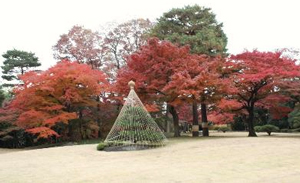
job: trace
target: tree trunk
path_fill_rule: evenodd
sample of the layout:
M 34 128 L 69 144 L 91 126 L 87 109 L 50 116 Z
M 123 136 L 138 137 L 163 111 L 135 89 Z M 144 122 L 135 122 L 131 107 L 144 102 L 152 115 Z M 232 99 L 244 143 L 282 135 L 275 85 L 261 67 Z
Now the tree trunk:
M 79 129 L 80 137 L 81 139 L 79 140 L 81 140 L 85 139 L 85 135 L 83 133 L 82 121 L 83 115 L 82 110 L 79 110 Z
M 208 124 L 207 115 L 206 105 L 205 103 L 201 103 L 201 108 L 202 124 L 203 136 L 209 136 Z
M 79 119 L 74 119 L 69 121 L 68 125 L 69 129 L 69 136 L 71 141 L 74 142 L 78 142 L 82 140 L 81 125 L 80 126 L 81 120 L 82 119 L 77 118 Z
M 166 110 L 165 118 L 166 128 L 166 132 L 169 133 L 170 133 L 170 126 L 168 118 L 169 106 L 170 105 L 167 105 Z
M 97 106 L 97 112 L 96 117 L 97 115 L 97 121 L 96 119 L 97 123 L 98 127 L 99 127 L 98 134 L 98 138 L 102 137 L 101 136 L 101 119 L 99 115 L 100 115 L 100 96 L 98 95 L 96 99 L 97 103 L 98 103 Z
M 248 118 L 248 128 L 249 132 L 248 136 L 251 137 L 257 137 L 257 136 L 254 129 L 254 106 L 252 106 L 248 108 L 249 117 Z
M 198 112 L 198 107 L 197 102 L 195 99 L 193 102 L 193 120 L 192 135 L 194 137 L 198 137 L 199 135 L 199 127 Z
M 25 68 L 21 67 L 21 75 L 24 75 L 24 69 Z
M 174 106 L 168 104 L 169 106 L 169 112 L 172 114 L 174 126 L 174 137 L 178 137 L 180 136 L 179 125 L 179 118 L 176 110 Z

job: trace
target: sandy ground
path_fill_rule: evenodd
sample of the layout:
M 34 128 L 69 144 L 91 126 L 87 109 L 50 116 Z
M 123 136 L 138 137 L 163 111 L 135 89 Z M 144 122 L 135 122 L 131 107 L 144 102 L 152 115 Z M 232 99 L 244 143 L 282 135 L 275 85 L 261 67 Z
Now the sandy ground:
M 300 183 L 300 134 L 276 134 L 270 137 L 260 133 L 258 138 L 252 138 L 246 137 L 248 133 L 238 132 L 227 133 L 217 132 L 211 132 L 211 138 L 191 138 L 187 137 L 176 139 L 170 139 L 169 143 L 166 147 L 155 149 L 139 151 L 123 152 L 102 152 L 96 151 L 96 145 L 83 145 L 59 147 L 34 150 L 11 151 L 0 149 L 0 183 L 202 183 L 220 182 L 241 183 L 251 182 L 256 183 Z

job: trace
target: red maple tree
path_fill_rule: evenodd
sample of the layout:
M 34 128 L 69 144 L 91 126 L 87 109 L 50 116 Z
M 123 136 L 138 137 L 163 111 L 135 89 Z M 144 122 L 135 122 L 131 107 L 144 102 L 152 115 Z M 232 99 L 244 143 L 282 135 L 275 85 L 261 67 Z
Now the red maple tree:
M 156 38 L 151 38 L 146 45 L 142 46 L 139 50 L 128 57 L 127 61 L 127 65 L 119 71 L 116 86 L 116 90 L 120 93 L 128 93 L 129 89 L 127 85 L 128 81 L 133 80 L 136 82 L 136 90 L 143 102 L 147 101 L 149 103 L 156 104 L 155 100 L 156 101 L 163 102 L 167 103 L 169 111 L 172 115 L 174 123 L 175 132 L 174 136 L 179 136 L 179 122 L 178 113 L 175 107 L 182 102 L 179 97 L 177 92 L 174 92 L 165 90 L 166 85 L 171 81 L 171 78 L 175 73 L 180 64 L 187 62 L 190 58 L 189 48 L 185 46 L 186 47 L 178 47 L 169 42 L 165 41 L 161 41 Z
M 283 56 L 281 52 L 260 52 L 256 50 L 251 52 L 247 51 L 240 54 L 231 56 L 228 68 L 234 72 L 229 77 L 231 80 L 233 89 L 228 95 L 218 106 L 225 111 L 235 111 L 242 110 L 248 114 L 247 122 L 249 131 L 249 136 L 256 136 L 254 129 L 254 107 L 262 107 L 274 110 L 287 112 L 288 111 L 286 107 L 281 104 L 289 99 L 289 97 L 286 92 L 293 86 L 292 84 L 295 78 L 299 78 L 300 74 L 299 66 L 295 64 L 295 60 Z
M 201 105 L 201 116 L 202 120 L 203 136 L 209 136 L 208 129 L 207 109 L 207 105 L 212 104 L 218 101 L 229 88 L 228 85 L 229 80 L 222 77 L 223 68 L 225 61 L 222 57 L 210 57 L 206 55 L 190 55 L 188 60 L 186 62 L 182 62 L 172 77 L 170 83 L 163 89 L 166 91 L 171 91 L 176 93 L 182 98 L 186 100 L 193 105 L 193 136 L 198 136 L 199 127 L 198 116 L 198 103 L 202 104 Z
M 76 119 L 82 117 L 84 110 L 88 109 L 88 107 L 96 107 L 97 103 L 95 99 L 101 92 L 105 91 L 107 86 L 104 74 L 100 71 L 94 70 L 89 66 L 85 64 L 63 60 L 48 70 L 40 73 L 32 72 L 28 72 L 19 78 L 24 82 L 14 90 L 15 96 L 9 107 L 21 111 L 21 113 L 16 122 L 16 125 L 25 129 L 29 132 L 34 134 L 38 134 L 38 138 L 45 138 L 51 136 L 59 136 L 58 133 L 53 130 L 52 127 L 59 122 L 67 124 L 71 119 Z M 91 126 L 96 122 L 90 121 Z

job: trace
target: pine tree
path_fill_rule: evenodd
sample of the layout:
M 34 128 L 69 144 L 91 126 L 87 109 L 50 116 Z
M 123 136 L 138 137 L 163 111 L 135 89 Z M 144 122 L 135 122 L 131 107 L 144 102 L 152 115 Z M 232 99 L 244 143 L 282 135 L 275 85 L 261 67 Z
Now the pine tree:
M 14 50 L 9 50 L 1 56 L 5 59 L 3 63 L 4 65 L 1 67 L 3 71 L 1 72 L 3 73 L 2 78 L 8 81 L 11 81 L 15 79 L 18 79 L 18 75 L 23 75 L 30 68 L 39 66 L 42 64 L 39 61 L 38 57 L 36 57 L 34 53 L 12 49 Z

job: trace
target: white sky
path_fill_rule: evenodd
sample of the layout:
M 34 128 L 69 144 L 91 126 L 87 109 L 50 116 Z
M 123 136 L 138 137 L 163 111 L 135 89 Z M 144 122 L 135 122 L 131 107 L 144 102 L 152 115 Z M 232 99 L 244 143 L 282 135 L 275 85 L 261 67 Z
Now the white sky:
M 55 64 L 52 54 L 52 47 L 58 40 L 60 35 L 68 32 L 76 24 L 95 30 L 99 30 L 101 26 L 108 22 L 116 21 L 120 22 L 130 20 L 134 18 L 148 18 L 153 21 L 160 17 L 163 13 L 168 11 L 173 8 L 181 8 L 187 5 L 192 5 L 197 4 L 201 6 L 210 7 L 217 17 L 217 20 L 224 23 L 224 31 L 227 35 L 228 39 L 228 47 L 229 52 L 234 54 L 242 52 L 245 49 L 251 50 L 255 48 L 264 51 L 272 51 L 278 48 L 300 48 L 300 3 L 296 0 L 146 0 L 46 0 L 0 0 L 0 55 L 13 48 L 21 50 L 35 53 L 40 60 L 44 69 Z M 1 55 L 0 60 L 2 66 L 3 58 Z

